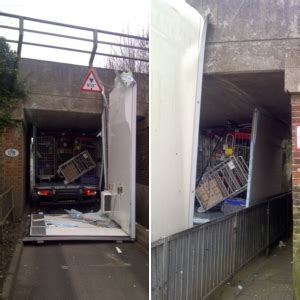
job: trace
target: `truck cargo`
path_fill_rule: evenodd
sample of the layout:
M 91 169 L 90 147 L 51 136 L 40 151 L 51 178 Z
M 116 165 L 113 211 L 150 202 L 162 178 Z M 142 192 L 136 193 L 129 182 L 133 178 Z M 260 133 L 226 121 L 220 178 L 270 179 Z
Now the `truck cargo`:
M 50 204 L 59 203 L 63 204 L 68 203 L 89 203 L 97 201 L 101 187 L 100 176 L 101 178 L 101 139 L 96 137 L 99 132 L 88 130 L 72 130 L 66 129 L 54 130 L 40 129 L 34 127 L 32 141 L 32 182 L 32 200 L 41 203 L 45 203 Z M 75 172 L 75 179 L 68 181 L 66 177 L 67 171 L 65 164 L 72 160 L 77 157 L 77 164 L 73 165 L 73 173 Z M 89 159 L 89 165 L 85 171 L 85 165 L 80 166 L 84 172 L 80 172 L 79 167 L 81 155 L 84 160 L 84 155 Z M 71 176 L 69 167 L 69 176 Z

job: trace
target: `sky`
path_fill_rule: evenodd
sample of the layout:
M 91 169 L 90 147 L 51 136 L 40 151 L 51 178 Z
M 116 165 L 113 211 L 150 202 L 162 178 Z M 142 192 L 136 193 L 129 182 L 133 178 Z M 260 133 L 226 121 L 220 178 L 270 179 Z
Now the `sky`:
M 149 17 L 148 0 L 91 0 L 87 1 L 55 0 L 48 1 L 26 0 L 1 0 L 0 5 L 0 12 L 15 14 L 30 17 L 75 25 L 117 32 L 124 32 L 136 35 L 148 29 Z M 24 46 L 22 50 L 22 57 L 59 61 L 68 63 L 87 64 L 89 55 L 65 51 L 39 48 L 32 46 Z M 34 42 L 38 41 L 47 44 L 59 45 L 64 47 L 77 48 L 89 51 L 92 47 L 91 43 L 81 42 L 56 38 L 40 36 L 28 33 L 25 33 L 24 40 Z M 58 33 L 92 38 L 91 33 L 82 32 L 75 30 L 66 30 L 59 27 L 40 25 L 37 27 L 35 23 L 27 22 L 26 26 L 33 29 L 46 31 L 50 30 Z M 6 30 L 0 27 L 0 36 L 4 36 L 8 39 L 17 39 L 17 32 L 12 30 Z M 5 25 L 16 26 L 17 24 L 15 19 L 0 16 L 0 24 Z M 98 45 L 98 52 L 110 52 L 112 47 Z M 103 63 L 103 60 L 96 56 L 95 61 L 95 65 Z M 104 40 L 112 41 L 111 37 L 103 36 L 98 37 Z M 12 48 L 16 50 L 16 45 L 12 44 Z

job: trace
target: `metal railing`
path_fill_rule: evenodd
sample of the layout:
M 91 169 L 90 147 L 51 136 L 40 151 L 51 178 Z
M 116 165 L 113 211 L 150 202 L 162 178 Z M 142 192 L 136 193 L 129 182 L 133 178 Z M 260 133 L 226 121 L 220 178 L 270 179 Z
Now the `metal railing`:
M 13 212 L 14 207 L 13 192 L 13 188 L 11 187 L 1 194 L 0 195 L 0 238 L 0 242 L 2 242 L 3 234 L 2 229 L 3 231 L 3 226 L 8 218 Z
M 0 24 L 0 28 L 16 31 L 19 32 L 18 39 L 6 39 L 7 42 L 11 43 L 15 43 L 18 45 L 17 50 L 17 56 L 21 57 L 22 46 L 25 45 L 50 48 L 81 53 L 90 54 L 89 66 L 92 66 L 94 59 L 96 55 L 144 62 L 148 63 L 148 47 L 142 43 L 131 42 L 134 41 L 146 41 L 146 45 L 148 42 L 148 38 L 140 36 L 114 32 L 79 26 L 44 20 L 6 13 L 0 11 L 0 16 L 12 18 L 18 20 L 18 27 Z M 23 35 L 27 32 L 32 34 L 36 34 L 44 36 L 49 36 L 72 40 L 75 40 L 83 42 L 89 42 L 93 45 L 91 50 L 84 50 L 77 48 L 73 48 L 41 43 L 39 42 L 39 38 L 37 38 L 37 42 L 32 42 L 25 39 Z M 53 25 L 58 27 L 79 30 L 85 32 L 87 36 L 92 34 L 93 38 L 90 38 L 65 34 L 59 34 L 55 32 L 36 30 L 26 27 L 27 22 L 35 23 L 37 28 L 42 24 Z M 139 51 L 141 57 L 130 56 L 101 52 L 97 52 L 98 44 L 107 45 L 114 47 L 140 50 Z M 109 41 L 109 39 L 105 40 L 99 38 L 98 33 L 108 37 L 113 37 L 129 39 L 130 42 L 126 42 L 122 43 Z M 61 43 L 64 45 L 66 44 L 65 40 Z
M 13 193 L 13 188 L 11 187 L 1 194 L 0 195 L 0 226 L 3 226 L 5 223 L 10 214 L 12 213 L 14 208 Z
M 292 208 L 291 193 L 271 198 L 260 204 L 223 217 L 205 224 L 183 231 L 158 241 L 152 244 L 151 263 L 151 271 L 152 299 L 163 300 L 168 299 L 172 300 L 181 299 L 205 299 L 222 284 L 227 280 L 240 268 L 268 247 L 285 233 L 291 225 L 292 219 Z

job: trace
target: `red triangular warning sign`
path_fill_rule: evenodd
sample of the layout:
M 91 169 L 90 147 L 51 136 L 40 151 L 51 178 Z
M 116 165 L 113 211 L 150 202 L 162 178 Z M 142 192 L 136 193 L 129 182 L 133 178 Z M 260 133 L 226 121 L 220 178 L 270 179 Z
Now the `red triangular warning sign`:
M 97 77 L 95 72 L 91 69 L 90 68 L 82 83 L 80 90 L 83 92 L 93 92 L 100 93 L 102 92 L 102 88 L 100 82 Z

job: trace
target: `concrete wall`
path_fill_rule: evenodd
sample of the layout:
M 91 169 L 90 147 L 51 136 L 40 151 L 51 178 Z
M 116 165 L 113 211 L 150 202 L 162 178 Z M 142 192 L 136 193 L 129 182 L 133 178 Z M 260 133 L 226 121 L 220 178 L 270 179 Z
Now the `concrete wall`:
M 205 58 L 205 73 L 247 72 L 250 71 L 283 70 L 285 67 L 285 56 L 287 51 L 299 48 L 300 31 L 299 20 L 300 1 L 296 0 L 188 0 L 188 2 L 202 14 L 209 12 L 211 13 L 207 35 L 207 42 Z

